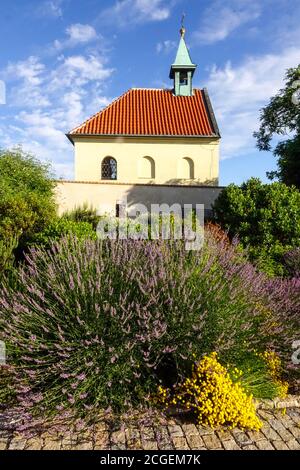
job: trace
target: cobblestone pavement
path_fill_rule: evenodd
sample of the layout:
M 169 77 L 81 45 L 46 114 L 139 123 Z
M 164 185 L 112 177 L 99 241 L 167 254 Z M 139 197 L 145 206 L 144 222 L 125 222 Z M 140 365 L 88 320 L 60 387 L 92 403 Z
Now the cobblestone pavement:
M 163 416 L 148 418 L 142 423 L 134 420 L 124 426 L 111 420 L 103 419 L 87 431 L 49 431 L 30 437 L 14 432 L 4 425 L 0 415 L 0 450 L 123 450 L 127 449 L 160 450 L 204 450 L 208 449 L 215 450 L 300 450 L 300 408 L 289 408 L 285 410 L 257 410 L 263 422 L 263 426 L 260 432 L 223 429 L 215 431 L 209 428 L 185 422 L 181 419 L 167 418 Z

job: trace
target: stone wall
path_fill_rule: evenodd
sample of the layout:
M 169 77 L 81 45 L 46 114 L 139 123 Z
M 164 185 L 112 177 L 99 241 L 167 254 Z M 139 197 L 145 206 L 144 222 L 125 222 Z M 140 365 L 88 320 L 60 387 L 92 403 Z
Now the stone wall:
M 167 185 L 135 184 L 129 184 L 106 182 L 94 182 L 64 181 L 57 181 L 56 192 L 56 196 L 60 214 L 70 210 L 77 206 L 81 206 L 85 203 L 97 209 L 100 214 L 109 213 L 115 214 L 116 205 L 125 199 L 127 200 L 127 209 L 129 213 L 134 210 L 135 205 L 141 203 L 145 205 L 149 208 L 151 204 L 160 204 L 165 203 L 171 205 L 175 203 L 182 205 L 185 204 L 204 204 L 206 214 L 208 214 L 213 203 L 223 188 L 215 186 L 189 186 Z

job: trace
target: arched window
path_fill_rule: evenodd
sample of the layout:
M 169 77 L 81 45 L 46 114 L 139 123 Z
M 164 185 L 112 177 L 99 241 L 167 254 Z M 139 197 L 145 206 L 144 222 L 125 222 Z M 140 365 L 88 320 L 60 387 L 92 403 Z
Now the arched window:
M 145 156 L 140 159 L 138 163 L 138 176 L 141 178 L 154 179 L 155 177 L 155 164 L 154 159 L 148 156 Z
M 116 160 L 112 157 L 108 156 L 103 159 L 101 167 L 101 178 L 104 180 L 116 180 L 117 178 L 117 164 Z
M 192 159 L 188 157 L 185 157 L 179 161 L 178 172 L 178 178 L 183 179 L 194 179 L 194 163 Z

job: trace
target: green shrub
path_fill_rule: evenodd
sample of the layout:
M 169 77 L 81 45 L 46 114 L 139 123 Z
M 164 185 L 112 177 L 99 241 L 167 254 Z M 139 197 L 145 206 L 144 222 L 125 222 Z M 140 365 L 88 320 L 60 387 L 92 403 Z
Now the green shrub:
M 37 233 L 45 228 L 55 215 L 56 208 L 54 194 L 54 183 L 51 179 L 48 165 L 43 164 L 32 156 L 20 150 L 9 151 L 0 149 L 0 239 L 5 240 L 10 239 L 17 236 L 21 238 L 21 244 L 23 244 Z
M 87 204 L 83 204 L 82 206 L 75 207 L 73 210 L 65 212 L 62 216 L 63 219 L 76 222 L 86 222 L 92 225 L 95 230 L 100 219 L 100 216 L 97 215 L 97 210 L 91 207 Z
M 251 394 L 258 399 L 272 399 L 284 395 L 282 392 L 282 381 L 276 380 L 272 374 L 272 371 L 267 361 L 261 356 L 260 356 L 253 351 L 249 351 L 244 357 L 241 357 L 236 365 L 242 373 L 240 380 L 247 393 Z
M 0 238 L 0 281 L 2 277 L 3 276 L 14 269 L 14 250 L 17 248 L 18 244 L 18 237 L 16 236 L 12 238 L 7 240 L 1 240 Z
M 233 184 L 224 189 L 215 202 L 214 209 L 216 220 L 224 230 L 228 231 L 231 238 L 237 235 L 242 245 L 248 247 L 250 259 L 258 261 L 258 266 L 269 274 L 274 275 L 282 275 L 286 272 L 283 263 L 283 254 L 294 247 L 300 246 L 300 192 L 294 187 L 289 187 L 282 183 L 262 184 L 259 179 L 253 178 L 239 187 Z
M 92 224 L 87 222 L 77 222 L 63 218 L 57 218 L 50 223 L 46 228 L 35 236 L 33 240 L 33 244 L 36 245 L 50 246 L 53 241 L 57 241 L 66 236 L 75 236 L 79 240 L 83 240 L 89 238 L 96 239 L 96 232 L 93 228 Z

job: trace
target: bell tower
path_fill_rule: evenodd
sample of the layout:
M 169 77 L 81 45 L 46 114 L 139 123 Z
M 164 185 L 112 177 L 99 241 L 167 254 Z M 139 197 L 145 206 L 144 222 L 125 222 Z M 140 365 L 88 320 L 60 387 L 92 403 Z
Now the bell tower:
M 177 96 L 193 96 L 193 89 L 192 82 L 194 73 L 197 65 L 192 62 L 185 40 L 185 33 L 186 31 L 183 24 L 183 19 L 182 22 L 182 26 L 180 30 L 180 36 L 181 36 L 175 60 L 171 66 L 169 78 L 174 80 L 174 94 Z

